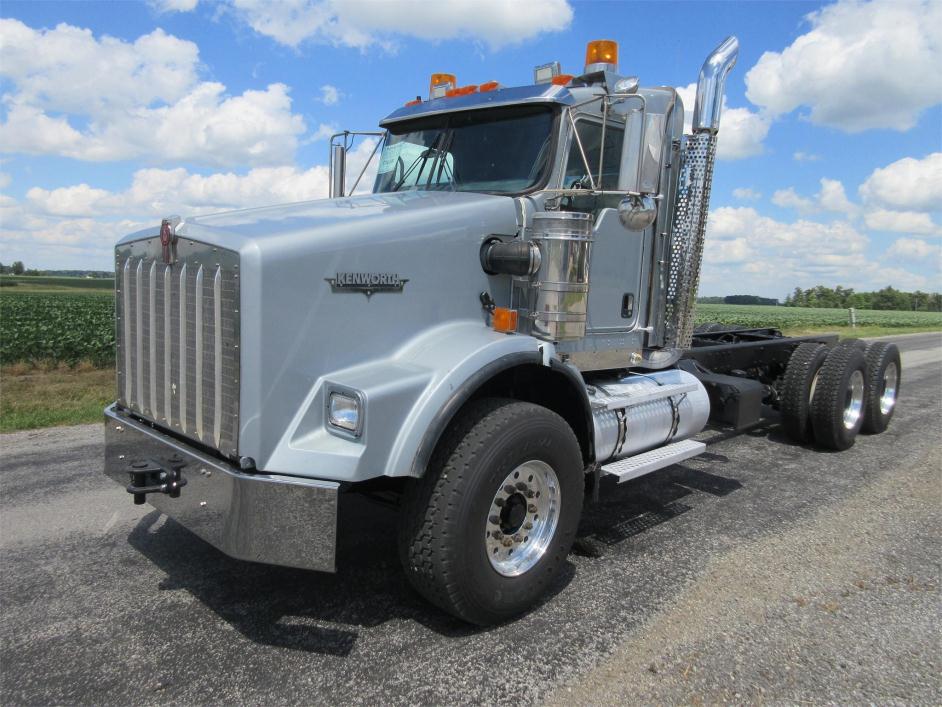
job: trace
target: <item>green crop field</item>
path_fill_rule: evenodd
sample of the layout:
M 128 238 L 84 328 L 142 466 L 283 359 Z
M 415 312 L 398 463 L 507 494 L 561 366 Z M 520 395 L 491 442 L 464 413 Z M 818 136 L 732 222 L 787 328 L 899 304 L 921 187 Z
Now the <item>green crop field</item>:
M 783 329 L 824 329 L 828 327 L 850 327 L 849 314 L 847 309 L 804 308 L 777 306 L 709 304 L 697 304 L 696 309 L 696 319 L 697 323 L 712 322 L 748 327 L 773 327 Z M 858 327 L 871 327 L 928 329 L 942 329 L 942 313 L 875 310 L 856 310 L 856 322 Z
M 0 296 L 0 364 L 6 365 L 21 362 L 47 362 L 73 364 L 86 360 L 97 366 L 112 365 L 114 360 L 114 298 L 111 292 L 103 290 L 90 290 L 83 294 L 67 293 L 3 292 Z

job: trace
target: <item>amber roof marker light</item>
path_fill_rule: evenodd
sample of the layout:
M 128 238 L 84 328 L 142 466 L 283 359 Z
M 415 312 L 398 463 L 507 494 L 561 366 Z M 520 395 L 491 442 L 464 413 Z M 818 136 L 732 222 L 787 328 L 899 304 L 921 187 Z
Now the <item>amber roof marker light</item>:
M 456 88 L 457 83 L 455 74 L 447 73 L 433 73 L 430 78 L 429 87 L 429 100 L 444 97 L 448 91 Z
M 618 58 L 618 44 L 613 40 L 594 40 L 587 43 L 585 66 L 584 73 L 588 74 L 603 71 L 617 72 Z

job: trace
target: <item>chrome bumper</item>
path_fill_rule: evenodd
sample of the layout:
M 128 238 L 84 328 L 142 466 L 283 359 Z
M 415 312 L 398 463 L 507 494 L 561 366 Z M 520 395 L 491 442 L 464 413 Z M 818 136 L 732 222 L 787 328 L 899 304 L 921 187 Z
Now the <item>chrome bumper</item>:
M 131 481 L 131 464 L 143 462 L 155 466 L 178 469 L 185 482 L 176 498 L 160 492 L 147 493 L 147 502 L 226 554 L 239 559 L 330 572 L 335 571 L 336 526 L 339 483 L 258 473 L 246 474 L 232 467 L 132 418 L 113 405 L 105 410 L 105 474 L 126 488 Z

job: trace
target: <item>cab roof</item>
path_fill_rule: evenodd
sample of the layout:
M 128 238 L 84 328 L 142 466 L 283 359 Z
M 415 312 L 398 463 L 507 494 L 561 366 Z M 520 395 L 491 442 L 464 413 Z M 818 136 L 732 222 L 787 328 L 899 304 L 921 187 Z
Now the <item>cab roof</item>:
M 537 84 L 526 86 L 500 88 L 490 91 L 473 93 L 461 96 L 447 97 L 426 100 L 414 105 L 406 106 L 398 109 L 380 121 L 379 126 L 385 127 L 398 122 L 414 118 L 464 110 L 511 105 L 553 104 L 572 105 L 578 102 L 574 92 L 584 92 L 588 90 L 584 87 L 572 87 L 549 84 Z

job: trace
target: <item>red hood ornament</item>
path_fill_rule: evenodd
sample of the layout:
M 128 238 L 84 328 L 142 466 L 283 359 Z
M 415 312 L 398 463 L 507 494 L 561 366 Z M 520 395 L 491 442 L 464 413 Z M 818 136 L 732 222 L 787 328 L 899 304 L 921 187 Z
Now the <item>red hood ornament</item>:
M 163 262 L 169 265 L 175 261 L 176 257 L 175 249 L 177 237 L 175 232 L 176 226 L 180 223 L 180 219 L 176 217 L 167 218 L 162 220 L 160 231 L 160 240 L 162 248 L 162 258 Z

